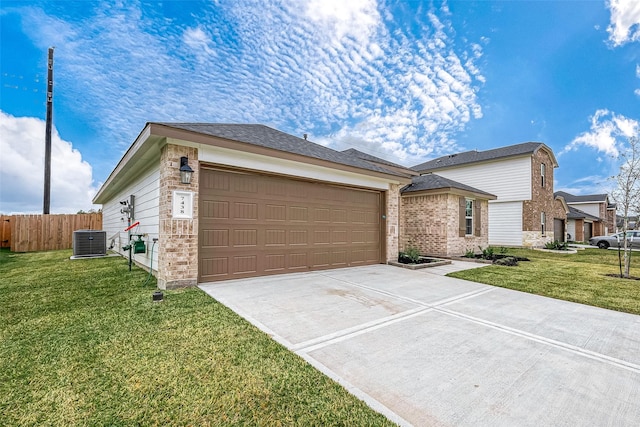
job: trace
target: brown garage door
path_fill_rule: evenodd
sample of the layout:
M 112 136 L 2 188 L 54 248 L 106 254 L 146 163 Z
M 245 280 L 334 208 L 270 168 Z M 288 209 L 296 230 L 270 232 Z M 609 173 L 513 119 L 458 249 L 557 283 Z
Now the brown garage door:
M 558 241 L 563 242 L 565 241 L 565 232 L 564 234 L 565 226 L 565 221 L 562 219 L 555 218 L 554 221 L 554 239 Z
M 380 263 L 382 259 L 381 218 L 382 192 L 362 190 L 256 174 L 207 169 L 201 169 L 199 212 L 199 281 L 203 282 L 275 274 Z

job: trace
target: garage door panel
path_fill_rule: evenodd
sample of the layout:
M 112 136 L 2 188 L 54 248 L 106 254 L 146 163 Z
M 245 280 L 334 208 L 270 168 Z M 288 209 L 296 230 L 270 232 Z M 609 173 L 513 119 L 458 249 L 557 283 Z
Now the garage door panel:
M 258 193 L 258 187 L 259 183 L 257 177 L 252 175 L 243 175 L 239 174 L 233 177 L 232 181 L 233 185 L 233 191 L 240 194 L 245 193 L 253 194 Z
M 347 244 L 348 242 L 348 234 L 347 230 L 333 230 L 332 235 L 331 243 L 334 244 Z
M 229 259 L 226 257 L 218 257 L 216 258 L 205 258 L 200 260 L 200 264 L 201 276 L 209 279 L 210 280 L 214 280 L 217 278 L 221 278 L 228 277 L 229 273 L 228 265 Z
M 348 255 L 346 250 L 333 250 L 331 254 L 332 256 L 332 260 L 331 265 L 335 267 L 346 266 L 350 263 L 349 262 Z
M 233 208 L 231 218 L 238 220 L 258 220 L 258 207 L 257 203 L 235 202 L 232 206 Z
M 258 244 L 258 230 L 254 229 L 235 229 L 233 235 L 233 247 L 256 247 Z
M 229 201 L 222 201 L 204 200 L 201 204 L 201 215 L 206 218 L 213 219 L 229 219 Z
M 286 254 L 265 254 L 265 271 L 270 273 L 279 272 L 285 272 L 286 268 Z
M 308 208 L 305 206 L 289 206 L 289 211 L 288 220 L 294 222 L 308 222 L 309 215 L 308 214 Z
M 275 246 L 285 246 L 287 242 L 286 237 L 286 229 L 266 229 L 265 232 L 265 245 L 270 247 Z
M 243 275 L 256 273 L 258 270 L 258 266 L 257 255 L 246 255 L 242 256 L 237 256 L 233 257 L 234 274 L 238 274 Z
M 202 169 L 200 204 L 200 281 L 211 281 L 260 275 L 378 263 L 381 259 L 381 209 L 382 197 L 380 192 L 353 189 L 317 183 L 297 181 L 281 178 Z
M 201 246 L 208 248 L 224 248 L 229 247 L 229 229 L 213 229 L 211 230 L 204 230 L 201 234 Z
M 283 204 L 267 204 L 265 207 L 265 219 L 268 221 L 286 221 L 286 206 Z

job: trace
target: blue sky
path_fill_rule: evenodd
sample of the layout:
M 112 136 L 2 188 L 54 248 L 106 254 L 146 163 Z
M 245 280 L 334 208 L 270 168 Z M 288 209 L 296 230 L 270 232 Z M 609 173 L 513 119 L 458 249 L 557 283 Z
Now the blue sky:
M 352 147 L 409 166 L 441 155 L 473 149 L 483 150 L 528 141 L 542 141 L 553 149 L 561 166 L 555 170 L 555 189 L 580 194 L 605 192 L 618 168 L 616 157 L 630 135 L 638 135 L 640 118 L 640 2 L 632 0 L 560 1 L 457 1 L 441 2 L 356 0 L 164 1 L 3 1 L 0 5 L 0 156 L 0 212 L 42 212 L 47 47 L 55 46 L 54 124 L 51 207 L 52 214 L 92 209 L 91 198 L 147 121 L 262 123 L 340 150 Z

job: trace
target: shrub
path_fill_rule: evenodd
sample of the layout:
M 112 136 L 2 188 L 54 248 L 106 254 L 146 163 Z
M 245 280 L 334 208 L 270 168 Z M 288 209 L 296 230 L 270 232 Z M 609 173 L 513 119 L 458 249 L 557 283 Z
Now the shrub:
M 475 258 L 475 254 L 474 250 L 470 249 L 467 249 L 464 255 L 464 257 L 469 258 Z
M 561 242 L 557 240 L 556 240 L 552 242 L 547 242 L 545 245 L 545 249 L 554 250 L 568 250 L 568 247 L 566 242 Z
M 494 257 L 494 248 L 490 247 L 490 246 L 484 249 L 480 246 L 479 245 L 479 250 L 480 248 L 482 258 L 486 260 L 492 260 Z
M 496 259 L 493 263 L 497 265 L 510 266 L 518 266 L 518 260 L 514 257 L 506 257 L 504 258 Z
M 399 253 L 398 262 L 407 263 L 415 263 L 413 264 L 419 263 L 420 258 L 420 254 L 418 249 L 410 245 L 405 251 Z

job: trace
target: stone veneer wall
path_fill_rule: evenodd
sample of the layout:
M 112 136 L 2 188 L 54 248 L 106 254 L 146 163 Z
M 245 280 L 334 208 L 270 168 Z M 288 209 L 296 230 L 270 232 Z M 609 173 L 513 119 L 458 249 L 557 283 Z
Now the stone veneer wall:
M 532 157 L 532 189 L 531 200 L 527 200 L 523 202 L 523 246 L 528 247 L 541 247 L 548 242 L 553 241 L 554 223 L 554 205 L 555 199 L 553 193 L 553 171 L 554 173 L 553 161 L 549 153 L 543 149 L 539 149 Z M 546 232 L 542 236 L 541 223 L 541 214 L 543 211 L 546 215 Z M 543 162 L 546 166 L 545 171 L 545 183 L 544 188 L 541 184 L 541 165 Z
M 160 180 L 159 233 L 160 239 L 158 243 L 158 288 L 163 289 L 170 289 L 189 286 L 196 286 L 198 281 L 198 203 L 199 173 L 198 150 L 194 148 L 169 144 L 162 147 L 160 163 Z M 174 219 L 172 209 L 173 190 L 190 191 L 194 193 L 193 204 L 193 219 Z M 179 170 L 181 156 L 188 156 L 190 166 L 194 171 L 190 184 L 181 184 Z
M 447 256 L 463 255 L 467 250 L 477 251 L 479 246 L 484 248 L 488 245 L 488 201 L 475 199 L 481 204 L 481 236 L 471 236 L 459 237 L 459 196 L 452 194 L 434 194 L 431 195 L 403 196 L 401 200 L 400 250 L 405 250 L 411 247 L 416 247 L 422 255 Z
M 385 193 L 386 199 L 386 261 L 396 261 L 399 248 L 400 218 L 401 218 L 400 209 L 400 184 L 389 184 L 389 190 Z

